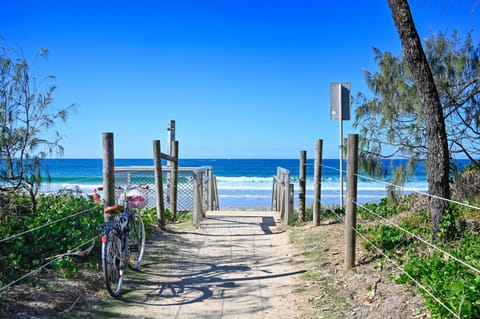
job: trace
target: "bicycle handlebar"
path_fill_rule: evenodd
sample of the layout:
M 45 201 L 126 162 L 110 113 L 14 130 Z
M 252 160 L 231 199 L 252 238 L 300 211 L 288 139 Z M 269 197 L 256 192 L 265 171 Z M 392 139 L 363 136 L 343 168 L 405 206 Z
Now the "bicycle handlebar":
M 117 185 L 116 184 L 115 189 L 120 189 L 125 191 L 132 190 L 138 188 L 145 190 L 149 189 L 151 187 L 147 184 L 137 184 L 139 185 L 127 186 L 121 186 Z M 96 189 L 100 191 L 103 191 L 103 186 L 98 186 Z

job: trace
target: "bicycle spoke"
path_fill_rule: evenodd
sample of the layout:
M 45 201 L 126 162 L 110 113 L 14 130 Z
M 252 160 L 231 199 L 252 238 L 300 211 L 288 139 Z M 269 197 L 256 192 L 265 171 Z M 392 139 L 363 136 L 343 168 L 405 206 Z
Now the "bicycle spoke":
M 133 213 L 132 219 L 130 221 L 130 231 L 127 243 L 128 247 L 129 258 L 128 260 L 130 268 L 135 269 L 139 269 L 143 257 L 145 245 L 145 232 L 143 220 L 139 214 Z
M 107 251 L 105 259 L 103 261 L 104 274 L 106 287 L 108 291 L 111 296 L 116 297 L 120 294 L 122 286 L 123 278 L 123 272 L 121 268 L 121 251 L 120 240 L 116 233 L 112 232 L 111 231 L 109 240 L 106 244 L 106 249 Z

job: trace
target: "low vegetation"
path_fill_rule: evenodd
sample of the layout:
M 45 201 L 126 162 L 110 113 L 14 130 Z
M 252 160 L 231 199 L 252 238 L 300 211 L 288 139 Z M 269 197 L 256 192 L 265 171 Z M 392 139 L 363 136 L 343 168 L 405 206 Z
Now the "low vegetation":
M 480 318 L 480 211 L 472 207 L 479 207 L 480 201 L 477 183 L 469 185 L 465 181 L 476 181 L 480 173 L 468 170 L 463 174 L 459 175 L 452 187 L 456 193 L 455 197 L 470 206 L 465 206 L 455 203 L 449 203 L 449 212 L 442 221 L 440 232 L 442 240 L 433 240 L 430 224 L 430 216 L 427 211 L 424 197 L 420 195 L 410 195 L 398 198 L 384 199 L 378 203 L 367 204 L 358 208 L 358 222 L 357 229 L 367 239 L 359 239 L 361 245 L 371 256 L 367 260 L 392 259 L 403 267 L 404 273 L 390 276 L 395 283 L 415 286 L 424 297 L 426 306 L 432 318 L 451 318 L 454 314 L 460 318 Z M 337 220 L 343 218 L 343 210 L 329 208 L 322 211 L 323 219 Z M 307 219 L 311 220 L 311 210 L 307 210 Z
M 0 240 L 4 240 L 0 246 L 0 288 L 36 269 L 41 272 L 41 266 L 48 264 L 48 269 L 55 269 L 60 276 L 68 277 L 74 276 L 80 266 L 97 269 L 100 255 L 100 244 L 99 237 L 101 230 L 97 228 L 103 221 L 103 206 L 84 197 L 66 194 L 58 195 L 50 195 L 42 194 L 37 199 L 37 212 L 31 212 L 30 196 L 19 193 L 4 193 L 0 199 L 2 203 L 0 217 Z M 156 222 L 156 209 L 146 208 L 140 211 L 146 224 L 147 237 Z M 171 217 L 167 209 L 165 218 L 170 221 Z M 34 277 L 27 277 L 25 281 L 35 281 Z M 181 215 L 183 219 L 189 217 Z

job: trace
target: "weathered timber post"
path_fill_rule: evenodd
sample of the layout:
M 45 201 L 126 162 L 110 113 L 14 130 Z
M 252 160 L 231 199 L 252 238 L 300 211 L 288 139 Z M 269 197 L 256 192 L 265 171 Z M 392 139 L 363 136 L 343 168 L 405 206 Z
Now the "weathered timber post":
M 199 190 L 200 185 L 201 187 L 201 175 L 200 173 L 196 168 L 193 172 L 193 206 L 192 219 L 194 226 L 198 227 L 200 225 L 200 221 L 202 213 L 201 202 L 201 196 Z
M 358 135 L 354 134 L 349 134 L 348 138 L 347 161 L 347 194 L 345 224 L 345 270 L 348 271 L 353 268 L 355 261 L 356 235 L 355 229 L 356 231 L 357 187 L 358 157 Z
M 293 189 L 293 184 L 290 184 L 290 172 L 286 169 L 282 175 L 283 179 L 283 181 L 285 184 L 283 190 L 284 190 L 283 195 L 284 195 L 283 202 L 283 207 L 285 212 L 284 217 L 284 224 L 287 225 L 289 224 L 289 218 L 290 214 L 293 210 L 294 209 L 290 210 L 290 189 Z
M 154 168 L 156 201 L 157 217 L 157 222 L 161 228 L 165 228 L 164 200 L 163 197 L 164 197 L 163 192 L 163 177 L 162 166 L 161 151 L 161 147 L 160 140 L 154 140 L 153 143 Z
M 178 158 L 178 151 L 179 145 L 178 141 L 174 141 L 172 144 L 173 148 L 172 151 L 172 155 L 176 160 L 172 162 L 171 178 L 170 199 L 170 208 L 173 220 L 176 220 L 177 214 L 177 200 L 178 178 L 178 165 L 179 167 Z
M 169 120 L 169 121 L 167 124 L 168 138 L 168 144 L 169 154 L 170 156 L 174 156 L 173 149 L 174 145 L 173 145 L 176 139 L 176 127 L 175 129 L 176 124 L 175 120 Z
M 314 174 L 314 190 L 313 213 L 313 226 L 320 226 L 321 202 L 321 189 L 322 167 L 322 158 L 323 140 L 319 139 L 316 143 L 315 151 Z
M 287 195 L 287 211 L 288 209 L 287 218 L 287 226 L 288 224 L 288 219 L 291 213 L 292 215 L 294 208 L 294 184 L 292 183 L 293 184 L 289 184 L 289 187 Z
M 106 207 L 110 206 L 115 205 L 115 185 L 114 162 L 114 138 L 113 133 L 109 132 L 103 134 L 103 186 L 104 204 Z M 106 222 L 111 220 L 114 218 L 113 214 L 104 214 L 104 221 Z
M 273 179 L 272 188 L 271 205 L 271 209 L 272 211 L 276 211 L 275 197 L 276 195 L 276 179 L 274 175 Z
M 208 210 L 212 210 L 213 206 L 213 194 L 212 190 L 213 188 L 213 175 L 211 169 L 207 168 L 206 172 L 207 180 L 207 208 Z
M 281 175 L 281 171 L 279 167 L 277 167 L 277 171 L 276 178 L 277 176 L 276 185 L 276 211 L 280 211 L 281 212 L 281 216 L 282 218 L 284 217 L 284 213 L 281 209 L 281 199 L 282 189 L 285 187 L 282 187 L 281 182 L 282 180 L 280 179 Z
M 299 194 L 298 192 L 299 200 L 299 221 L 301 222 L 305 222 L 305 214 L 306 184 L 306 157 L 307 153 L 305 150 L 301 150 L 303 151 L 300 151 L 300 157 L 299 178 Z

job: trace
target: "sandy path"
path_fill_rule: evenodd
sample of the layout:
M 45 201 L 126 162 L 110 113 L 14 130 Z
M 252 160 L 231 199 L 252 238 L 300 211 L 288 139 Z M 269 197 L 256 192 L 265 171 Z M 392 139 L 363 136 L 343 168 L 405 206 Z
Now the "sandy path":
M 302 284 L 298 277 L 303 271 L 295 261 L 294 250 L 288 245 L 288 234 L 277 230 L 274 212 L 210 212 L 199 229 L 182 229 L 177 226 L 149 243 L 145 261 L 140 272 L 128 271 L 125 291 L 119 300 L 97 308 L 96 315 L 105 317 L 134 318 L 272 318 L 280 319 L 301 317 L 295 308 L 295 297 L 292 292 Z

